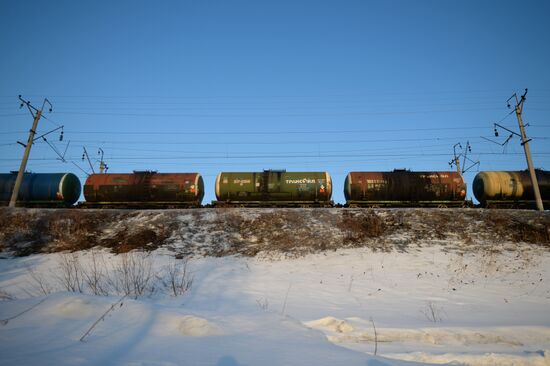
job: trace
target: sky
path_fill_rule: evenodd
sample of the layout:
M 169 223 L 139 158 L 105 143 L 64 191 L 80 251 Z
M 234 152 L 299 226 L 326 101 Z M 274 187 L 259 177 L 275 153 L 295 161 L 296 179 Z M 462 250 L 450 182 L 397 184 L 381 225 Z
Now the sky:
M 550 169 L 550 47 L 549 1 L 303 1 L 100 1 L 0 2 L 0 172 L 18 171 L 23 148 L 17 141 L 25 142 L 33 119 L 28 110 L 19 108 L 18 94 L 39 108 L 47 97 L 54 109 L 38 122 L 41 134 L 63 125 L 64 139 L 60 143 L 57 131 L 45 137 L 64 157 L 64 163 L 45 141 L 35 142 L 27 169 L 34 172 L 74 172 L 84 182 L 91 168 L 82 158 L 84 146 L 88 152 L 95 172 L 98 168 L 100 147 L 110 172 L 153 170 L 161 172 L 199 172 L 204 176 L 206 187 L 205 204 L 214 199 L 214 179 L 220 171 L 260 171 L 264 169 L 285 169 L 289 171 L 327 171 L 333 176 L 334 201 L 344 203 L 343 182 L 349 171 L 384 171 L 403 168 L 419 171 L 448 171 L 454 144 L 471 144 L 470 158 L 481 163 L 465 174 L 469 193 L 477 170 L 524 170 L 527 164 L 517 136 L 504 146 L 485 140 L 481 136 L 503 143 L 509 134 L 504 131 L 495 139 L 493 122 L 518 131 L 514 110 L 506 108 L 508 98 L 529 88 L 523 114 L 536 168 Z

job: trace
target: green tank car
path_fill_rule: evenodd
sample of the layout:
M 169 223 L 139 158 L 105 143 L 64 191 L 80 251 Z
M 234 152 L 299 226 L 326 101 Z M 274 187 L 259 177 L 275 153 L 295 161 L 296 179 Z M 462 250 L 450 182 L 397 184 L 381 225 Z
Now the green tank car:
M 227 206 L 260 207 L 329 207 L 333 204 L 331 200 L 332 190 L 332 182 L 329 172 L 287 172 L 283 170 L 265 170 L 261 172 L 223 172 L 218 175 L 216 181 L 216 196 L 217 200 L 212 203 L 219 207 Z

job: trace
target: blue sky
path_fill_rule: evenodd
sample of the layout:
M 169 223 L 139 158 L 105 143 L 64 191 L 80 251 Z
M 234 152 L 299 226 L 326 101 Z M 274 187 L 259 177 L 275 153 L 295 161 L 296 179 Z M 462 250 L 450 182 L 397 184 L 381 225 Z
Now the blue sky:
M 61 151 L 70 140 L 64 164 L 45 143 L 35 143 L 27 169 L 36 172 L 72 171 L 85 180 L 88 167 L 81 159 L 84 145 L 94 160 L 102 147 L 111 173 L 150 169 L 162 172 L 199 172 L 205 176 L 207 203 L 214 198 L 213 187 L 216 174 L 221 171 L 253 171 L 272 168 L 296 171 L 328 171 L 333 175 L 335 201 L 343 202 L 343 181 L 348 171 L 407 169 L 441 171 L 448 170 L 454 143 L 471 141 L 473 159 L 480 159 L 482 170 L 519 170 L 527 167 L 517 137 L 504 148 L 479 137 L 492 137 L 494 121 L 517 129 L 516 117 L 505 107 L 508 97 L 529 87 L 524 113 L 536 166 L 550 170 L 550 21 L 550 4 L 546 1 L 378 1 L 292 1 L 104 1 L 0 2 L 0 171 L 17 170 L 23 150 L 15 141 L 25 141 L 32 119 L 27 110 L 19 110 L 18 93 L 38 105 L 48 96 L 55 110 L 39 123 L 42 133 L 64 124 L 64 143 L 51 139 Z M 465 177 L 470 184 L 476 172 L 468 172 Z

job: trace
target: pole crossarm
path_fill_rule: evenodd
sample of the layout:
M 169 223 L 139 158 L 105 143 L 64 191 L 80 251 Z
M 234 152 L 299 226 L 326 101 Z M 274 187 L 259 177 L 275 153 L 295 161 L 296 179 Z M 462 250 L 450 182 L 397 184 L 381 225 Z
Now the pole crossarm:
M 495 130 L 496 132 L 496 127 L 498 127 L 507 131 L 514 135 L 515 135 L 521 138 L 522 136 L 516 132 L 505 127 L 497 123 L 494 123 Z
M 34 138 L 33 141 L 33 142 L 42 138 L 43 138 L 48 135 L 54 132 L 59 130 L 63 130 L 64 126 L 60 126 L 43 134 L 39 136 Z

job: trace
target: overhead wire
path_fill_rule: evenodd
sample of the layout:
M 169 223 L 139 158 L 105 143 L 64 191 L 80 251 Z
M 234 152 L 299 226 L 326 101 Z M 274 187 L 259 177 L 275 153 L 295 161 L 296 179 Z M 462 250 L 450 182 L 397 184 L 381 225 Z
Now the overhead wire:
M 281 141 L 233 141 L 214 141 L 210 140 L 204 141 L 162 141 L 140 140 L 135 141 L 121 140 L 71 140 L 72 142 L 77 143 L 115 144 L 138 144 L 161 145 L 271 145 L 314 144 L 345 144 L 358 143 L 411 142 L 434 141 L 443 141 L 469 139 L 481 140 L 479 136 L 451 136 L 449 137 L 435 137 L 413 138 L 400 138 L 378 139 L 367 139 L 321 140 L 295 140 L 291 141 L 287 140 Z M 532 139 L 545 139 L 549 136 L 533 136 Z
M 230 155 L 208 156 L 156 156 L 158 157 L 144 156 L 112 157 L 109 160 L 172 160 L 179 159 L 183 160 L 190 159 L 257 159 L 271 159 L 275 158 L 280 159 L 309 158 L 324 158 L 347 157 L 392 157 L 407 156 L 411 157 L 416 156 L 449 156 L 449 153 L 413 153 L 389 154 L 386 153 L 382 154 L 327 154 L 323 155 L 313 154 L 276 155 L 260 155 L 238 156 Z M 482 156 L 485 155 L 504 155 L 501 153 L 483 151 L 485 152 L 476 152 L 476 155 Z M 532 155 L 550 156 L 550 152 L 537 152 Z M 0 158 L 0 161 L 5 161 L 20 160 L 16 158 Z M 54 160 L 57 158 L 35 158 L 33 160 Z M 523 155 L 523 153 L 516 153 L 510 152 L 505 155 Z M 73 160 L 76 158 L 69 158 L 68 156 L 67 160 Z
M 269 114 L 207 114 L 185 113 L 119 113 L 97 112 L 57 112 L 58 114 L 69 115 L 87 115 L 110 116 L 146 117 L 188 117 L 217 118 L 221 117 L 225 118 L 236 117 L 244 118 L 271 117 L 330 117 L 353 116 L 357 116 L 392 115 L 426 114 L 435 113 L 442 113 L 470 111 L 476 111 L 495 110 L 500 108 L 474 108 L 472 109 L 457 109 L 435 110 L 407 111 L 366 112 L 354 112 L 332 113 L 291 113 Z
M 308 130 L 288 130 L 250 131 L 169 131 L 164 132 L 156 130 L 144 131 L 95 131 L 67 130 L 72 134 L 95 134 L 118 135 L 274 135 L 297 134 L 333 134 L 356 133 L 396 132 L 432 131 L 486 129 L 490 128 L 486 126 L 463 126 L 461 127 L 441 127 L 411 128 L 373 129 L 367 129 L 347 130 L 343 129 L 331 130 L 320 130 L 316 131 Z M 26 131 L 14 131 L 12 132 L 0 132 L 0 134 L 21 133 Z M 550 127 L 550 125 L 537 125 L 530 126 L 533 127 Z
M 357 93 L 344 92 L 338 93 L 312 94 L 257 94 L 249 95 L 245 94 L 237 95 L 232 94 L 216 95 L 147 95 L 103 95 L 99 94 L 75 95 L 52 95 L 48 93 L 42 94 L 31 94 L 26 96 L 31 97 L 38 97 L 42 98 L 45 94 L 53 98 L 146 98 L 193 98 L 197 99 L 214 98 L 298 98 L 325 97 L 344 97 L 361 95 L 362 96 L 397 95 L 430 95 L 453 94 L 463 94 L 467 95 L 476 94 L 485 94 L 489 93 L 494 94 L 499 93 L 497 95 L 508 94 L 509 90 L 497 89 L 482 89 L 436 90 L 432 89 L 426 90 L 416 88 L 413 90 L 402 91 L 388 90 L 370 90 Z M 537 89 L 538 93 L 545 92 L 550 93 L 550 89 Z M 14 98 L 14 95 L 2 95 L 0 98 Z

